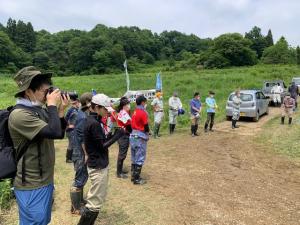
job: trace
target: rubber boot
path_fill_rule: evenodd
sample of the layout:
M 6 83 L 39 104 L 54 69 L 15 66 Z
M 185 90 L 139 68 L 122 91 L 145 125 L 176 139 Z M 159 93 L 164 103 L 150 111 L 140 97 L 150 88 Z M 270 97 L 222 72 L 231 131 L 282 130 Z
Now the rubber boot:
M 292 123 L 292 118 L 289 118 L 289 125 L 293 124 Z
M 176 132 L 175 131 L 176 124 L 172 124 L 172 133 Z
M 133 183 L 134 179 L 134 174 L 135 168 L 135 164 L 131 164 L 131 180 Z
M 195 125 L 195 130 L 194 134 L 195 136 L 199 136 L 198 132 L 197 134 L 198 129 L 198 125 L 199 124 Z
M 195 134 L 195 125 L 191 125 L 191 135 L 194 136 Z
M 94 225 L 96 220 L 99 213 L 100 212 L 93 212 L 86 208 L 84 208 L 81 213 L 81 217 L 79 222 L 78 225 Z
M 66 163 L 72 163 L 72 158 L 73 150 L 71 149 L 67 149 L 66 154 Z
M 120 159 L 118 159 L 117 162 L 117 173 L 116 171 L 117 178 L 120 178 L 125 179 L 129 177 L 123 173 L 123 164 L 124 160 Z
M 80 194 L 81 192 L 81 206 L 84 206 L 87 202 L 84 198 L 84 191 L 82 187 Z
M 212 123 L 210 123 L 210 127 L 209 130 L 210 132 L 214 132 L 213 128 L 214 124 Z
M 281 117 L 281 123 L 283 126 L 284 123 L 285 117 Z
M 173 132 L 172 128 L 173 126 L 172 125 L 174 124 L 169 124 L 169 133 L 172 134 Z
M 71 205 L 71 213 L 73 214 L 80 215 L 80 212 L 82 200 L 83 194 L 83 190 L 75 187 L 72 187 L 70 191 Z
M 235 125 L 236 121 L 234 120 L 232 120 L 232 129 L 235 129 Z
M 204 131 L 207 132 L 208 132 L 208 123 L 205 123 Z
M 158 125 L 159 124 L 155 123 L 154 128 L 154 138 L 156 139 L 158 136 Z
M 160 133 L 159 135 L 160 128 L 160 124 L 157 124 L 157 137 L 161 137 Z
M 146 181 L 140 177 L 141 172 L 142 168 L 142 166 L 138 165 L 135 166 L 134 175 L 134 179 L 133 183 L 136 185 L 141 185 L 146 184 Z

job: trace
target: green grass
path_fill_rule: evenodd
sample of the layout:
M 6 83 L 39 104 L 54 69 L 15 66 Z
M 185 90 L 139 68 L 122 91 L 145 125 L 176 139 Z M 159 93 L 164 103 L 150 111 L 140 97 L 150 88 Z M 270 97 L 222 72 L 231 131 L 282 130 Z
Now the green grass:
M 228 95 L 237 88 L 248 89 L 252 89 L 261 88 L 263 80 L 276 79 L 283 79 L 286 83 L 290 83 L 293 76 L 300 73 L 300 68 L 294 65 L 274 66 L 259 65 L 252 67 L 245 67 L 226 69 L 204 70 L 194 70 L 164 71 L 164 68 L 158 66 L 150 68 L 145 68 L 144 72 L 134 73 L 130 73 L 131 87 L 132 90 L 145 89 L 150 89 L 155 88 L 155 75 L 158 71 L 162 71 L 164 99 L 165 107 L 165 121 L 162 128 L 165 132 L 168 125 L 167 106 L 168 99 L 172 94 L 174 90 L 178 91 L 184 106 L 187 112 L 189 111 L 188 103 L 192 97 L 194 92 L 199 91 L 202 95 L 202 102 L 204 102 L 209 90 L 214 90 L 216 93 L 216 97 L 219 108 L 216 116 L 217 122 L 225 119 L 225 106 Z M 74 76 L 64 77 L 54 77 L 54 84 L 64 90 L 75 90 L 81 93 L 95 89 L 99 92 L 105 93 L 111 97 L 120 97 L 125 93 L 126 87 L 124 74 L 111 74 L 107 75 Z M 6 107 L 14 103 L 14 94 L 16 90 L 16 85 L 10 77 L 0 75 L 0 108 Z M 189 117 L 187 113 L 179 119 L 178 128 L 186 128 L 189 123 Z M 148 109 L 152 118 L 152 111 L 149 106 Z M 204 109 L 201 117 L 205 117 Z
M 287 117 L 284 125 L 280 125 L 280 117 L 276 117 L 274 118 L 264 125 L 263 130 L 257 138 L 257 141 L 262 144 L 265 145 L 274 151 L 279 154 L 285 155 L 291 158 L 300 159 L 300 151 L 299 147 L 300 143 L 299 137 L 300 129 L 300 114 L 296 112 L 293 119 L 293 123 L 291 126 L 287 125 Z

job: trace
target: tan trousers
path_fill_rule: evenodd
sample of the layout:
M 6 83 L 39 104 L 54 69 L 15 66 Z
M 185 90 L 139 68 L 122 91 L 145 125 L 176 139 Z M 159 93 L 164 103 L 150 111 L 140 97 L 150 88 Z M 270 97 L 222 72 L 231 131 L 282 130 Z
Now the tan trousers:
M 289 116 L 287 117 L 292 118 L 293 114 L 293 108 L 287 108 L 283 106 L 282 107 L 281 111 L 282 109 L 282 117 Z
M 88 172 L 89 178 L 91 182 L 91 186 L 88 192 L 87 196 L 87 200 L 86 207 L 90 210 L 94 212 L 98 212 L 103 204 L 105 200 L 107 195 L 108 181 L 108 167 L 104 169 L 96 169 L 88 168 Z

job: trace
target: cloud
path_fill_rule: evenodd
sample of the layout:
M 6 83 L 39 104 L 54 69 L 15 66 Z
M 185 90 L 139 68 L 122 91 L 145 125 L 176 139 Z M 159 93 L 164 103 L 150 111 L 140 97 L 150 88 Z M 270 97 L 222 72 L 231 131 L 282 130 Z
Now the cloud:
M 9 17 L 31 22 L 37 30 L 44 29 L 55 32 L 71 28 L 89 30 L 99 23 L 114 27 L 123 26 L 138 26 L 142 28 L 150 29 L 155 32 L 161 32 L 165 30 L 176 30 L 187 33 L 193 33 L 203 38 L 208 37 L 215 37 L 221 34 L 229 32 L 238 32 L 243 34 L 256 25 L 262 28 L 263 32 L 267 33 L 268 29 L 272 29 L 275 39 L 279 39 L 283 34 L 293 46 L 300 45 L 300 34 L 297 30 L 299 22 L 298 13 L 300 10 L 300 1 L 296 0 L 283 1 L 275 0 L 187 0 L 90 0 L 83 1 L 59 0 L 46 1 L 48 0 L 0 0 L 0 22 L 5 24 Z

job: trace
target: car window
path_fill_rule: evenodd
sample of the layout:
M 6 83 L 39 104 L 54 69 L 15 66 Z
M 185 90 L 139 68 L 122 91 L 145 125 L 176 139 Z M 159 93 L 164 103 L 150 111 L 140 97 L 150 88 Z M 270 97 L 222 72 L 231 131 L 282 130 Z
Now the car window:
M 241 97 L 240 97 L 243 102 L 252 101 L 253 101 L 253 96 L 250 94 L 245 94 L 241 93 Z M 234 96 L 236 95 L 234 94 L 233 94 L 229 97 L 229 101 L 232 101 Z
M 291 80 L 297 84 L 300 84 L 300 78 L 294 78 L 295 79 Z
M 261 92 L 258 94 L 260 95 L 260 99 L 265 99 L 265 95 Z
M 261 97 L 258 91 L 255 95 L 256 95 L 256 99 L 261 99 Z

